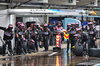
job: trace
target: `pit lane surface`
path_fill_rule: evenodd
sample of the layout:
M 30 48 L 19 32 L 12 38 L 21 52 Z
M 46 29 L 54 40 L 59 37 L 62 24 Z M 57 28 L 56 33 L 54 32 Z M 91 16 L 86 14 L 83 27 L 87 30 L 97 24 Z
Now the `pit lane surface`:
M 61 52 L 54 52 L 52 51 L 53 47 L 54 46 L 49 46 L 49 51 L 45 52 L 44 51 L 43 52 L 44 48 L 39 48 L 39 52 L 35 53 L 28 54 L 24 55 L 8 56 L 2 56 L 1 54 L 0 59 L 0 66 L 92 66 L 90 65 L 99 66 L 100 65 L 99 62 L 100 62 L 100 58 L 96 57 L 81 56 L 76 56 L 72 53 L 70 49 L 69 50 L 68 54 L 66 51 L 67 51 L 66 46 L 67 48 L 67 44 L 65 43 L 63 43 L 61 47 L 62 47 L 62 48 Z M 97 42 L 98 44 L 98 48 L 100 45 L 100 40 L 98 40 Z
M 98 64 L 100 59 L 97 58 L 99 57 L 90 57 L 86 56 L 88 57 L 84 56 L 75 56 L 71 51 L 70 49 L 68 53 L 66 51 L 68 50 L 66 49 L 67 45 L 66 44 L 62 44 L 62 48 L 61 52 L 53 52 L 52 49 L 54 47 L 50 46 L 49 49 L 49 51 L 45 52 L 43 52 L 43 49 L 40 49 L 40 51 L 36 53 L 33 53 L 24 55 L 20 55 L 12 56 L 13 57 L 9 56 L 0 56 L 0 66 L 79 66 L 77 65 L 81 66 L 92 65 Z M 95 62 L 91 61 L 94 60 Z M 89 62 L 89 64 L 85 64 L 88 63 Z M 95 63 L 96 61 L 98 63 Z

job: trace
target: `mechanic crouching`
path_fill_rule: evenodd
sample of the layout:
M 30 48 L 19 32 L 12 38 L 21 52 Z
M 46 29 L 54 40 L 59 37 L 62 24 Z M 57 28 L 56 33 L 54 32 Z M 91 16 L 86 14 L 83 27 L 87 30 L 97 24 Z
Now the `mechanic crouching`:
M 12 53 L 12 48 L 11 41 L 13 38 L 13 36 L 14 32 L 12 31 L 13 27 L 10 23 L 8 27 L 9 28 L 1 27 L 0 28 L 2 30 L 4 30 L 4 34 L 3 39 L 5 42 L 5 44 L 3 46 L 3 55 L 6 55 L 6 47 L 8 44 L 8 50 L 10 53 L 11 55 Z
M 77 36 L 78 34 L 78 38 L 82 40 L 81 43 L 84 44 L 82 43 L 87 42 L 88 38 L 87 34 L 83 33 L 81 29 L 82 28 L 77 28 L 76 31 Z
M 88 34 L 83 33 L 81 29 L 82 28 L 77 28 L 76 30 L 76 34 L 74 35 L 75 37 L 76 42 L 78 38 L 79 39 L 79 43 L 77 44 L 83 44 L 83 54 L 87 55 L 88 53 L 88 51 L 90 43 L 89 44 L 90 40 L 89 42 L 89 38 Z

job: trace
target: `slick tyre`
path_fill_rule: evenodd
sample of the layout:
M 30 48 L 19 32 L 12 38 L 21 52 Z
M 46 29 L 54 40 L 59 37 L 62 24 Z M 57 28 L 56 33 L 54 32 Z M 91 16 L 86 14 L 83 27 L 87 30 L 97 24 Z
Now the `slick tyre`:
M 82 56 L 83 54 L 83 44 L 79 45 L 80 44 L 76 43 L 75 48 L 75 55 L 78 56 Z
M 100 57 L 100 48 L 90 48 L 89 51 L 89 56 L 96 57 Z
M 22 45 L 22 47 L 25 53 L 27 50 L 27 43 L 25 41 Z
M 34 42 L 31 46 L 30 44 L 30 49 L 33 50 L 35 50 L 35 44 Z
M 59 47 L 54 47 L 53 50 L 53 52 L 57 52 L 61 51 L 61 48 Z
M 4 47 L 0 46 L 0 55 L 4 54 L 3 53 L 3 48 Z

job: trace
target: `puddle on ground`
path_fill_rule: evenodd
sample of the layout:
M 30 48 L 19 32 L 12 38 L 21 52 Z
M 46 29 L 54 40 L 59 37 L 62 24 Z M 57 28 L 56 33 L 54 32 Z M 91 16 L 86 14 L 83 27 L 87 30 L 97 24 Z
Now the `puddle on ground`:
M 70 49 L 67 54 L 66 50 L 67 52 L 67 49 L 64 49 L 60 52 L 59 52 L 56 54 L 52 56 L 44 55 L 46 56 L 24 56 L 16 57 L 1 59 L 0 62 L 0 66 L 75 66 L 75 64 L 85 61 L 88 61 L 88 59 L 95 59 L 92 57 L 88 57 L 78 56 L 78 57 L 74 55 L 73 54 Z

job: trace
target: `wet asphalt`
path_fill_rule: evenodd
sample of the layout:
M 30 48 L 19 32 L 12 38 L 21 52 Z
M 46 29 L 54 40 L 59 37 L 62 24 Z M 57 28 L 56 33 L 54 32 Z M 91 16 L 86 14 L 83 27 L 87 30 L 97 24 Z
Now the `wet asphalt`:
M 67 49 L 63 49 L 59 52 L 55 52 L 51 51 L 45 52 L 39 52 L 30 54 L 22 55 L 11 56 L 7 56 L 3 58 L 3 55 L 0 59 L 0 66 L 85 66 L 98 64 L 99 62 L 96 61 L 99 61 L 100 59 L 97 58 L 99 57 L 95 57 L 81 56 L 75 56 L 71 51 L 70 49 L 67 53 L 66 50 L 67 52 Z M 98 63 L 96 63 L 90 61 L 94 60 L 96 60 L 94 61 Z M 89 61 L 89 65 L 88 63 Z

